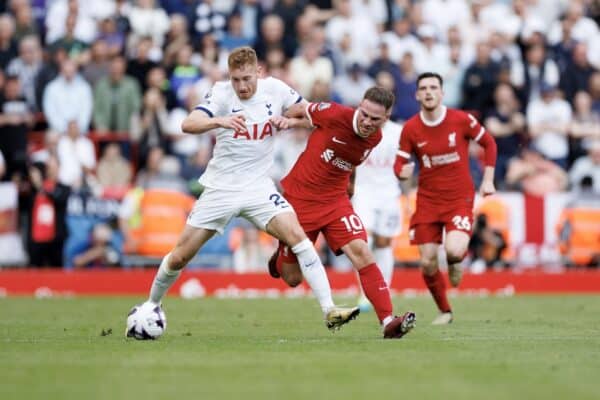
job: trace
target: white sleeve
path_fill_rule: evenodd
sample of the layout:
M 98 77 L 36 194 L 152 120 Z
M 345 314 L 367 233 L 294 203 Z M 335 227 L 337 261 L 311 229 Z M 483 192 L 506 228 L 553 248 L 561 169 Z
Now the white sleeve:
M 271 78 L 277 94 L 282 100 L 282 105 L 283 109 L 282 112 L 288 108 L 292 105 L 299 102 L 303 99 L 301 95 L 288 85 L 282 81 L 275 78 Z
M 226 107 L 227 101 L 225 82 L 218 82 L 213 85 L 211 90 L 205 95 L 203 100 L 194 109 L 205 111 L 210 117 L 218 116 L 222 116 L 227 115 Z

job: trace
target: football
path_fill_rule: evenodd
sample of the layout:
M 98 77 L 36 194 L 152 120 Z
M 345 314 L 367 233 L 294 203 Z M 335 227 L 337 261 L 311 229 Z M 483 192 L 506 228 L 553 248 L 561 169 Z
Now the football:
M 142 304 L 134 306 L 130 311 L 127 317 L 126 337 L 131 337 L 140 340 L 153 340 L 157 339 L 163 334 L 166 329 L 167 322 L 165 313 L 160 306 L 147 302 Z

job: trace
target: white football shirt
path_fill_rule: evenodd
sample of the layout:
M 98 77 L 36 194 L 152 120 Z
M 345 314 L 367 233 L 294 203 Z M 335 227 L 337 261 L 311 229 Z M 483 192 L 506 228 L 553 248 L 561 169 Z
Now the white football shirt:
M 240 100 L 233 89 L 230 81 L 217 82 L 196 109 L 202 110 L 212 117 L 239 114 L 244 116 L 246 120 L 246 131 L 242 132 L 221 128 L 215 130 L 216 136 L 216 142 L 213 152 L 213 156 L 199 181 L 204 187 L 229 190 L 239 190 L 250 185 L 259 178 L 268 177 L 269 170 L 273 164 L 274 142 L 275 129 L 269 121 L 271 117 L 281 115 L 289 107 L 303 99 L 296 91 L 280 80 L 270 77 L 263 79 L 258 79 L 256 92 L 249 100 Z
M 357 195 L 370 195 L 380 198 L 397 198 L 401 193 L 398 180 L 394 173 L 393 167 L 398 149 L 402 126 L 392 121 L 388 120 L 384 125 L 382 129 L 382 140 L 371 152 L 367 159 L 356 169 L 355 184 L 355 190 Z

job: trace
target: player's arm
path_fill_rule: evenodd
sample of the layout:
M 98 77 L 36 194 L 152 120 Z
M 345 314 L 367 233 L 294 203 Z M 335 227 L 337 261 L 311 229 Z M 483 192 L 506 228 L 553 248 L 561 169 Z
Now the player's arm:
M 413 175 L 415 164 L 411 161 L 412 145 L 409 137 L 410 135 L 408 131 L 405 126 L 402 130 L 400 137 L 399 149 L 398 149 L 394 165 L 394 172 L 398 179 L 403 180 L 409 179 Z
M 302 128 L 306 128 L 311 129 L 313 126 L 307 114 L 307 110 L 308 102 L 303 99 L 301 101 L 292 105 L 286 110 L 282 116 L 276 116 L 271 118 L 271 122 L 279 129 Z
M 354 167 L 350 175 L 347 190 L 348 197 L 351 198 L 353 197 L 355 190 L 355 183 L 356 171 L 356 167 Z
M 494 178 L 494 173 L 497 154 L 497 148 L 495 140 L 491 134 L 481 125 L 478 122 L 471 114 L 467 114 L 470 120 L 467 130 L 471 139 L 472 139 L 484 148 L 484 164 L 485 166 L 482 180 L 479 191 L 482 196 L 487 196 L 495 193 Z
M 238 114 L 226 116 L 211 116 L 204 109 L 198 108 L 190 113 L 184 120 L 182 123 L 182 131 L 189 134 L 201 134 L 216 128 L 232 129 L 236 131 L 242 131 L 246 130 L 245 117 Z

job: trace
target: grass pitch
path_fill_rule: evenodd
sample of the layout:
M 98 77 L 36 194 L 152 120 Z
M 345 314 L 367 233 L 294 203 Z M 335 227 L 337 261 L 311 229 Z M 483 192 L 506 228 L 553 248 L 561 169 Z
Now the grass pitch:
M 28 298 L 0 298 L 0 399 L 245 399 L 404 399 L 598 399 L 600 392 L 600 296 L 570 296 L 542 297 L 519 296 L 512 298 L 452 298 L 457 320 L 450 326 L 436 327 L 429 325 L 436 313 L 430 297 L 411 299 L 395 298 L 397 313 L 409 308 L 417 312 L 417 328 L 402 340 L 382 340 L 374 313 L 365 313 L 334 335 L 324 328 L 316 300 L 230 300 L 208 299 L 189 301 L 168 298 L 165 303 L 168 325 L 167 333 L 157 341 L 142 342 L 123 338 L 125 317 L 130 307 L 140 298 L 86 298 L 37 300 Z

